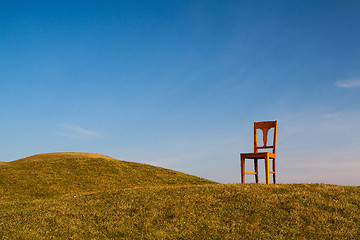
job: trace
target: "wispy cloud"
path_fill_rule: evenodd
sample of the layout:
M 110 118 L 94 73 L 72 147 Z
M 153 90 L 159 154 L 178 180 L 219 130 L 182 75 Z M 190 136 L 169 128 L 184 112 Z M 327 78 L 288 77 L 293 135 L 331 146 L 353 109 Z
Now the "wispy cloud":
M 59 135 L 72 138 L 82 138 L 97 137 L 101 135 L 100 133 L 94 131 L 88 130 L 77 125 L 67 124 L 60 124 L 59 126 L 62 130 L 62 132 L 59 132 L 58 135 Z
M 351 78 L 353 79 L 349 79 L 341 80 L 336 82 L 336 86 L 340 87 L 341 88 L 353 88 L 360 87 L 360 78 Z

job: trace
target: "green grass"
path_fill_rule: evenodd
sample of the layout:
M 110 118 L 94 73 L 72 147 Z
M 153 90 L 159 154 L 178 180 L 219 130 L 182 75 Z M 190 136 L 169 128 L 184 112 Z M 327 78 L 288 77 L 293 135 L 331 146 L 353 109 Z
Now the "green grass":
M 65 156 L 60 154 L 57 158 L 47 155 L 47 160 L 37 157 L 16 161 L 4 166 L 0 166 L 1 191 L 0 206 L 0 239 L 360 239 L 360 187 L 340 186 L 320 184 L 281 184 L 275 185 L 253 184 L 218 184 L 196 177 L 164 169 L 141 164 L 124 162 L 101 156 Z M 125 174 L 120 166 L 114 168 L 113 164 L 134 166 L 125 170 L 127 179 L 133 175 L 135 179 L 121 180 L 123 175 L 117 178 L 111 171 L 107 174 L 108 168 L 103 166 L 104 161 L 118 174 Z M 100 179 L 91 181 L 84 176 L 88 174 L 96 176 Z M 49 166 L 69 168 L 65 175 L 58 169 Z M 40 191 L 33 189 L 45 183 L 49 184 Z M 35 166 L 38 161 L 39 167 L 20 167 L 23 163 Z M 40 178 L 28 185 L 25 180 Z M 79 159 L 73 161 L 71 167 L 67 166 L 69 159 Z M 72 187 L 61 190 L 66 184 L 72 184 Z M 54 183 L 55 179 L 61 179 L 62 183 Z M 46 183 L 48 178 L 53 179 L 51 184 Z M 96 169 L 101 166 L 102 176 Z M 29 175 L 15 174 L 24 171 Z M 75 178 L 74 173 L 81 175 Z M 11 180 L 18 182 L 10 184 Z M 13 193 L 16 197 L 10 198 Z M 111 187 L 104 186 L 109 183 Z

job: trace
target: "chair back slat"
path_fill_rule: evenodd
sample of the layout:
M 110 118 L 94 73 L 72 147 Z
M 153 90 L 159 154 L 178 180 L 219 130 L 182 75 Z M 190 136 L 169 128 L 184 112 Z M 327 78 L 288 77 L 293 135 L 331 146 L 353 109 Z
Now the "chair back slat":
M 261 122 L 254 122 L 254 152 L 257 153 L 258 151 L 258 149 L 272 149 L 272 152 L 276 154 L 276 145 L 277 125 L 277 121 L 265 121 Z M 257 139 L 257 129 L 261 129 L 263 134 L 263 146 L 258 146 Z M 269 130 L 272 128 L 274 128 L 273 144 L 270 146 L 267 145 L 268 136 Z

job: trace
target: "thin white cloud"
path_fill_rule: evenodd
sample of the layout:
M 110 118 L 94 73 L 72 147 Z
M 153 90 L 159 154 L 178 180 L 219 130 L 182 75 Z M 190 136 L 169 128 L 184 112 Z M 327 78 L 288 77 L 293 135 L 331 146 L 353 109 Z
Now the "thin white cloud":
M 77 125 L 63 124 L 59 125 L 59 126 L 62 130 L 62 132 L 58 133 L 59 135 L 72 138 L 83 138 L 96 137 L 100 136 L 100 134 L 94 131 L 91 131 L 81 127 Z
M 338 114 L 336 113 L 328 113 L 324 115 L 323 118 L 328 119 L 330 119 L 338 117 Z
M 338 81 L 336 82 L 336 86 L 340 87 L 341 88 L 353 88 L 360 87 L 360 78 L 351 78 L 353 79 L 349 79 Z

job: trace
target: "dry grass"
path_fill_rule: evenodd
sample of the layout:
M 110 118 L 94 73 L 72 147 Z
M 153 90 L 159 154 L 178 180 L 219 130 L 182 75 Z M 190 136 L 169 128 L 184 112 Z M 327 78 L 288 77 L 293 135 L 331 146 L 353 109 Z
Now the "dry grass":
M 192 176 L 188 180 L 193 180 L 187 183 L 183 175 L 177 175 L 181 178 L 175 183 L 169 184 L 167 176 L 173 176 L 165 173 L 169 170 L 161 170 L 162 174 L 148 175 L 148 185 L 143 178 L 144 185 L 138 185 L 131 181 L 108 188 L 102 189 L 94 185 L 61 194 L 58 189 L 54 195 L 50 185 L 42 190 L 53 193 L 40 195 L 24 193 L 22 196 L 15 185 L 4 186 L 4 171 L 0 171 L 1 181 L 0 216 L 0 239 L 7 239 L 360 239 L 360 187 L 340 186 L 317 184 L 281 184 L 277 185 L 249 184 L 244 185 L 236 184 L 223 185 L 204 181 Z M 146 169 L 147 165 L 139 165 L 132 173 L 135 179 L 140 180 L 135 176 Z M 9 192 L 20 195 L 16 198 L 9 198 Z M 103 165 L 96 160 L 91 164 Z M 109 185 L 112 178 L 105 178 Z M 82 170 L 92 167 L 84 165 Z M 200 182 L 193 184 L 196 178 Z M 30 188 L 39 185 L 29 185 Z M 69 169 L 78 169 L 74 166 Z M 36 168 L 39 174 L 40 168 Z
M 75 194 L 100 191 L 111 191 L 117 189 L 121 189 L 137 187 L 192 184 L 208 184 L 213 182 L 205 179 L 166 169 L 149 165 L 117 160 L 103 155 L 82 153 L 53 153 L 51 154 L 43 154 L 37 155 L 11 162 L 9 164 L 0 166 L 0 193 L 3 199 L 13 199 L 17 198 L 26 200 L 50 197 L 61 196 L 65 194 Z
M 93 153 L 77 152 L 58 152 L 56 153 L 49 153 L 39 154 L 24 158 L 14 161 L 11 163 L 15 163 L 27 161 L 33 162 L 40 161 L 51 161 L 55 160 L 72 159 L 76 158 L 81 159 L 92 159 L 96 158 L 107 159 L 117 160 L 115 159 L 105 155 Z

